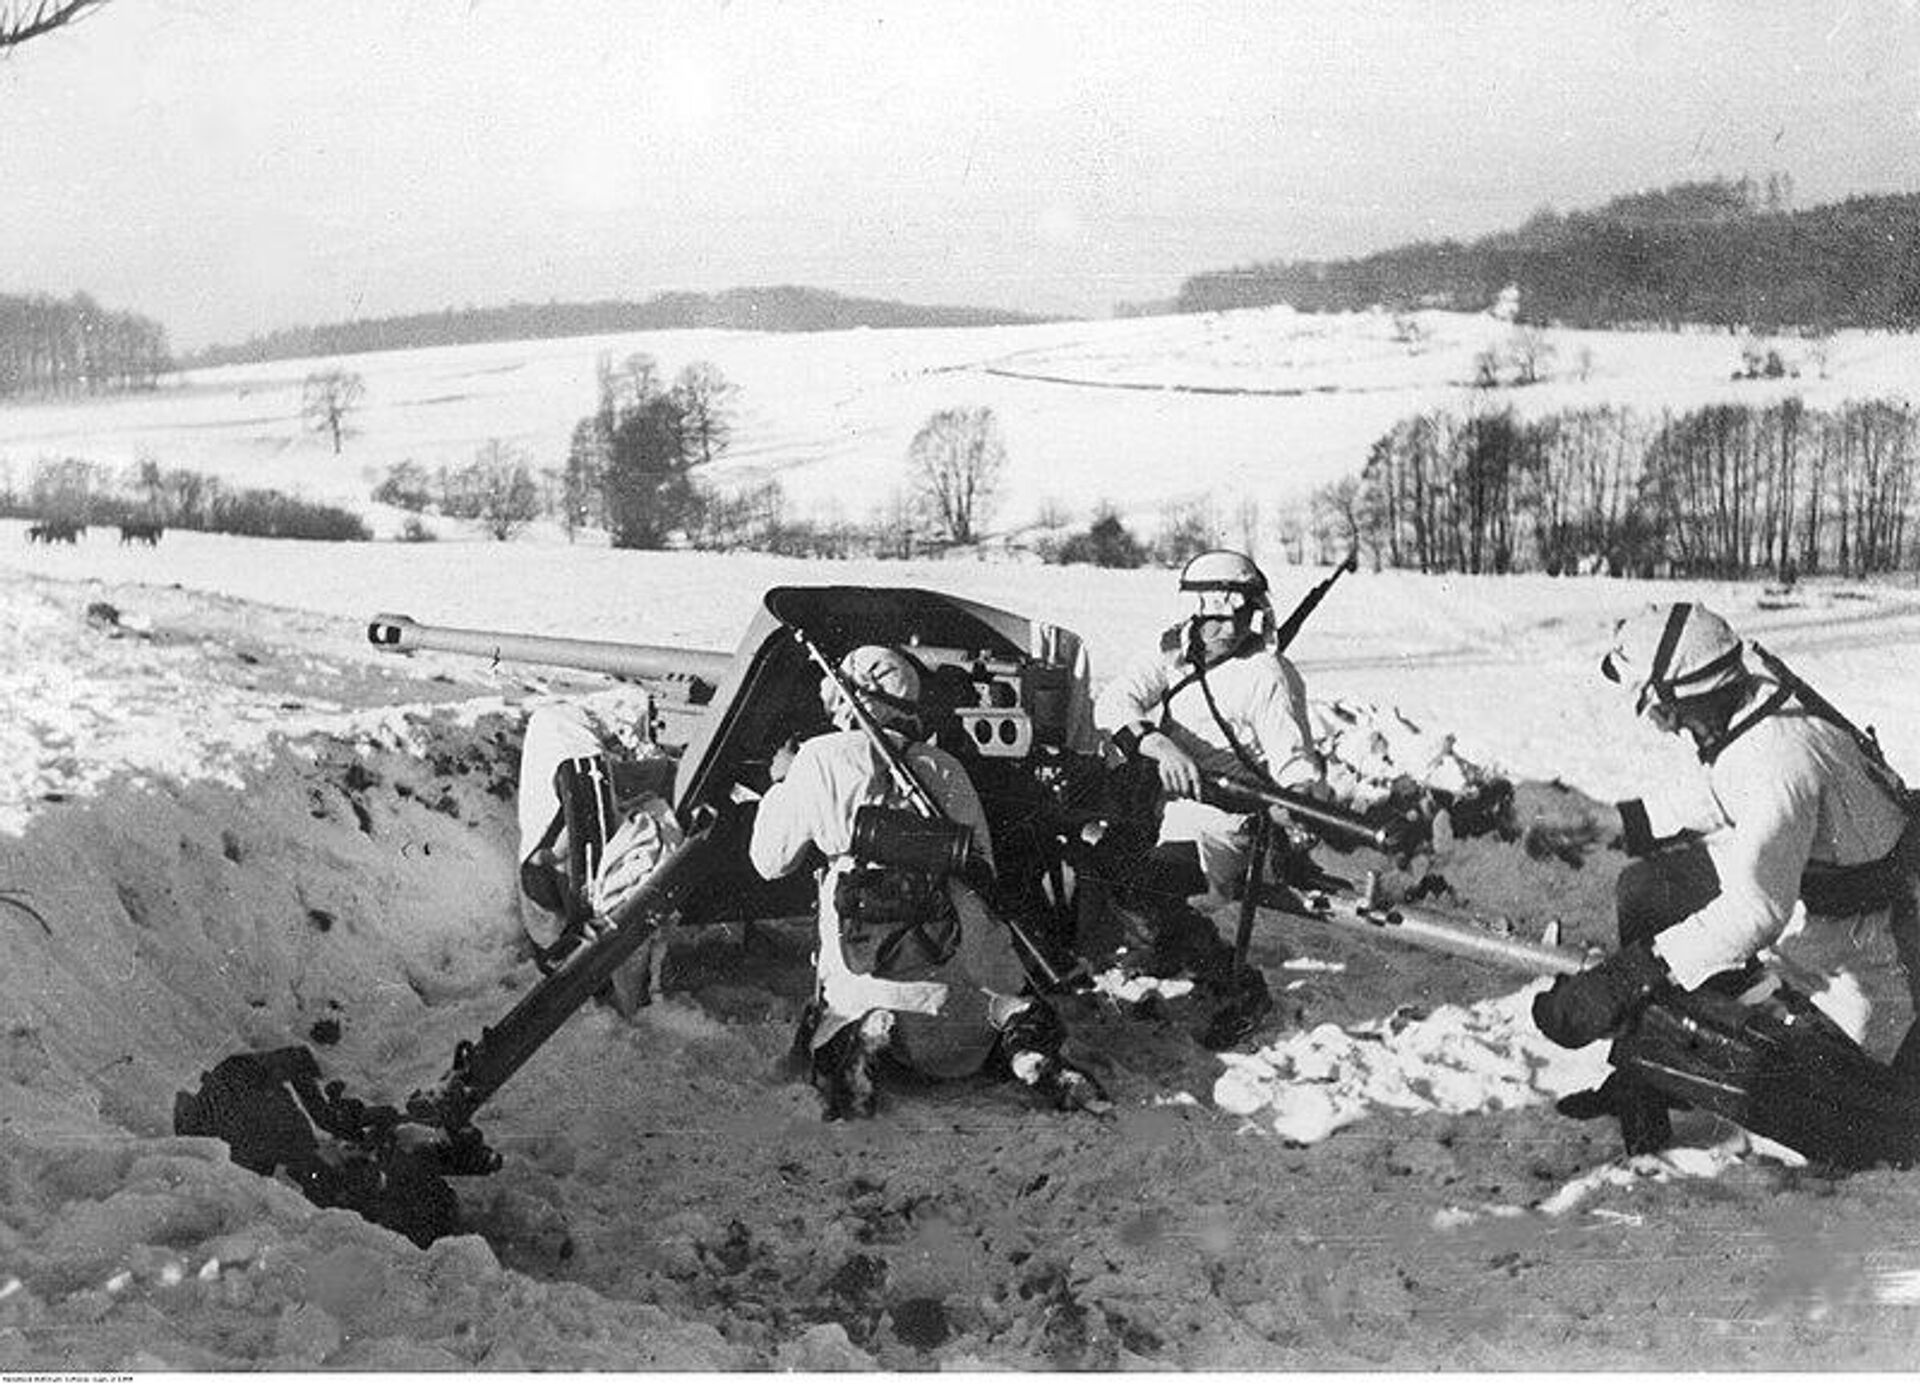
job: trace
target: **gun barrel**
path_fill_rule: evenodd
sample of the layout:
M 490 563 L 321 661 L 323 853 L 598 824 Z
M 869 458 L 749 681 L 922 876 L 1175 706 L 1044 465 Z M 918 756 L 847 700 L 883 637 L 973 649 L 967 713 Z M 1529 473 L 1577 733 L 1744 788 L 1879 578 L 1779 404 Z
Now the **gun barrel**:
M 405 615 L 379 614 L 368 625 L 368 639 L 377 647 L 398 652 L 430 650 L 472 655 L 492 660 L 552 665 L 639 679 L 697 679 L 716 687 L 732 663 L 732 655 L 720 651 L 687 649 L 449 627 L 422 624 Z

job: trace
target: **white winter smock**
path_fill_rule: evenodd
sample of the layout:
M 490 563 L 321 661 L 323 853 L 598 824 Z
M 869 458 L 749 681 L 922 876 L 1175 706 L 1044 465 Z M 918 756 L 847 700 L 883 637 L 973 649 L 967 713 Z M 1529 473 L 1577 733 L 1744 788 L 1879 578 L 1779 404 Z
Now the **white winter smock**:
M 1103 688 L 1095 703 L 1095 725 L 1110 735 L 1129 728 L 1142 735 L 1152 729 L 1167 735 L 1196 761 L 1202 772 L 1247 776 L 1232 748 L 1226 731 L 1280 788 L 1296 789 L 1321 779 L 1323 770 L 1314 746 L 1303 681 L 1292 663 L 1269 647 L 1257 645 L 1208 668 L 1204 690 L 1185 649 L 1165 647 L 1121 673 Z M 1158 840 L 1195 842 L 1212 893 L 1224 898 L 1236 892 L 1245 860 L 1247 817 L 1189 798 L 1167 802 Z M 1209 691 L 1219 716 L 1208 706 Z

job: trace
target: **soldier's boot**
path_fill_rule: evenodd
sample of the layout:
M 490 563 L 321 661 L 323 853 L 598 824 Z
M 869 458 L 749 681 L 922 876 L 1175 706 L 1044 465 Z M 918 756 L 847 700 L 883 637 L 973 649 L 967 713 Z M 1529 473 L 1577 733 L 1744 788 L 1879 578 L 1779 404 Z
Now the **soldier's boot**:
M 1045 1098 L 1057 1109 L 1064 1111 L 1082 1110 L 1099 1115 L 1111 1109 L 1113 1104 L 1097 1079 L 1060 1055 L 1065 1035 L 1056 1013 L 1046 1004 L 1036 1001 L 1013 1013 L 1001 1028 L 1000 1041 L 1002 1052 L 1015 1080 Z
M 848 1023 L 828 1041 L 814 1050 L 812 1063 L 813 1081 L 824 1099 L 824 1118 L 829 1121 L 872 1117 L 877 1105 L 877 1090 L 874 1077 L 877 1059 L 891 1042 L 895 1016 L 888 1010 L 871 1010 L 858 1023 Z
M 1220 1002 L 1200 1035 L 1202 1045 L 1213 1051 L 1222 1051 L 1237 1045 L 1259 1030 L 1272 1012 L 1274 1006 L 1270 989 L 1263 973 L 1251 965 L 1233 962 L 1229 948 L 1225 974 L 1214 979 L 1212 987 L 1220 997 Z

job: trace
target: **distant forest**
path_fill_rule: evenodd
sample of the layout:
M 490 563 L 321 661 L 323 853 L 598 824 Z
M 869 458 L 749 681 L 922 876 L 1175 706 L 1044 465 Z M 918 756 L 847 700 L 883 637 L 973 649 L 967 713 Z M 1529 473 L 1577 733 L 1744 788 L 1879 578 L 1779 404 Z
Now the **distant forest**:
M 160 324 L 134 313 L 103 308 L 82 292 L 65 301 L 47 296 L 0 296 L 0 398 L 95 393 L 152 388 L 171 365 L 166 332 Z
M 1437 308 L 1476 312 L 1490 307 L 1508 285 L 1518 286 L 1521 320 L 1579 328 L 1710 326 L 1755 330 L 1920 327 L 1920 194 L 1862 196 L 1803 210 L 1791 210 L 1791 180 L 1775 174 L 1763 186 L 1748 178 L 1696 182 L 1616 198 L 1595 211 L 1539 212 L 1518 229 L 1467 242 L 1418 243 L 1353 260 L 1279 261 L 1195 275 L 1183 283 L 1175 305 L 1189 312 L 1284 304 L 1306 311 Z
M 236 346 L 213 346 L 184 358 L 181 364 L 196 367 L 494 341 L 551 338 L 642 331 L 703 328 L 785 332 L 809 332 L 856 328 L 966 327 L 1036 323 L 1054 319 L 989 309 L 908 305 L 891 301 L 848 297 L 815 288 L 780 286 L 733 289 L 718 293 L 672 292 L 638 302 L 609 300 L 583 303 L 515 303 L 500 307 L 447 309 L 438 312 L 280 329 Z

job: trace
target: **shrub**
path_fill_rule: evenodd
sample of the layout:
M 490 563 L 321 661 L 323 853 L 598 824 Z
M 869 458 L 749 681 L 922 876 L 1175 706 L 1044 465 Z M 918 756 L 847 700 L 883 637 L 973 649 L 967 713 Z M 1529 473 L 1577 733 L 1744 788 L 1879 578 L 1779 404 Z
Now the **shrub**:
M 1116 515 L 1109 513 L 1098 518 L 1082 533 L 1071 536 L 1058 544 L 1044 543 L 1040 549 L 1043 560 L 1056 564 L 1088 564 L 1108 568 L 1136 568 L 1145 564 L 1149 555 L 1147 550 Z
M 211 505 L 205 530 L 254 537 L 295 538 L 322 541 L 368 541 L 372 535 L 359 515 L 337 506 L 309 501 L 272 490 L 253 489 L 216 495 Z
M 422 466 L 407 459 L 390 468 L 372 492 L 372 498 L 377 502 L 388 504 L 417 514 L 427 508 L 432 498 L 432 479 Z

